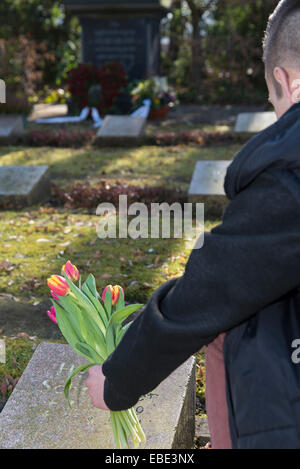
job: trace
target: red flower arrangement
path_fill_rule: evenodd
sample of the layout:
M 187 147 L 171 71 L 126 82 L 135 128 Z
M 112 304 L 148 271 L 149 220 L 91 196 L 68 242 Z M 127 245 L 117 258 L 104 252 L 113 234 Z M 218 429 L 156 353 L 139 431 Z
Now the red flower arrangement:
M 116 98 L 120 96 L 128 84 L 128 79 L 124 67 L 120 64 L 113 62 L 101 66 L 98 72 L 100 83 L 102 87 L 102 106 L 105 111 L 112 107 Z
M 128 79 L 124 67 L 120 64 L 114 62 L 110 62 L 98 68 L 92 64 L 80 64 L 69 72 L 67 80 L 68 87 L 73 101 L 80 110 L 87 106 L 88 106 L 88 94 L 92 86 L 97 85 L 101 85 L 101 99 L 97 107 L 100 113 L 103 114 L 107 113 L 112 107 L 117 97 L 121 95 L 123 91 L 128 85 Z
M 96 66 L 92 64 L 84 64 L 80 63 L 76 68 L 70 70 L 67 80 L 68 87 L 72 97 L 74 101 L 80 109 L 85 108 L 88 104 L 88 92 L 91 86 L 99 83 L 98 71 Z

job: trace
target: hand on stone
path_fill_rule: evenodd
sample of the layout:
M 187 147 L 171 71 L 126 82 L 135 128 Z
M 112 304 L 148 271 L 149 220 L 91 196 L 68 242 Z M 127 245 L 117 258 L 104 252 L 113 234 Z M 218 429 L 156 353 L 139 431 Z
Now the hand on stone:
M 105 403 L 104 398 L 104 385 L 105 377 L 102 371 L 102 366 L 98 365 L 90 368 L 89 371 L 89 376 L 85 383 L 88 388 L 88 393 L 91 398 L 93 406 L 100 409 L 105 410 L 109 410 Z

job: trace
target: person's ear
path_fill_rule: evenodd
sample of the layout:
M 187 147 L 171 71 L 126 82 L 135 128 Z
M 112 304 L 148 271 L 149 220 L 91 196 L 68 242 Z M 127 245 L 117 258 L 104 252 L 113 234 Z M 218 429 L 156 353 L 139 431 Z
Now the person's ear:
M 284 96 L 289 100 L 290 104 L 294 104 L 294 97 L 293 90 L 290 85 L 289 80 L 289 76 L 287 72 L 284 68 L 279 67 L 275 67 L 274 71 L 274 75 L 275 79 L 280 85 L 282 89 Z

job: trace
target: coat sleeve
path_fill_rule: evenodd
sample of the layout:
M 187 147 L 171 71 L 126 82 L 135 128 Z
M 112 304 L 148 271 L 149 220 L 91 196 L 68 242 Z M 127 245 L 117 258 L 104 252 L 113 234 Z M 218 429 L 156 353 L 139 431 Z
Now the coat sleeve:
M 107 405 L 111 410 L 122 410 L 133 406 L 141 396 L 152 390 L 186 360 L 203 346 L 209 344 L 219 333 L 227 331 L 247 320 L 265 307 L 300 285 L 300 211 L 299 198 L 288 189 L 289 183 L 288 173 L 283 184 L 276 173 L 264 173 L 233 199 L 226 210 L 222 224 L 205 236 L 204 246 L 198 250 L 193 250 L 188 261 L 184 275 L 161 286 L 153 295 L 143 311 L 131 326 L 115 351 L 102 366 L 105 377 L 104 398 Z M 300 185 L 297 181 L 298 192 Z

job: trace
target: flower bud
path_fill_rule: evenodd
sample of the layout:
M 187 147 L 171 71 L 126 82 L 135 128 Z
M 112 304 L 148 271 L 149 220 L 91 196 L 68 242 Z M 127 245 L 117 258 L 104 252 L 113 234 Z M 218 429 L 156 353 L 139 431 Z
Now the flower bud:
M 112 286 L 113 285 L 108 285 L 104 290 L 102 296 L 102 300 L 104 304 L 105 300 L 105 297 L 107 293 L 107 291 L 110 291 L 111 293 L 112 301 L 112 305 L 116 305 L 119 299 L 120 293 L 122 291 L 124 297 L 124 292 L 123 288 L 118 285 Z
M 74 282 L 77 282 L 79 279 L 79 272 L 76 266 L 74 265 L 69 261 L 67 261 L 67 262 L 62 268 L 62 272 L 65 273 L 68 278 Z
M 66 279 L 58 275 L 52 275 L 47 281 L 48 286 L 55 295 L 64 297 L 65 296 L 69 293 L 70 289 L 66 280 Z
M 51 321 L 55 323 L 56 324 L 57 324 L 56 313 L 54 306 L 53 305 L 50 309 L 50 311 L 47 311 L 47 314 Z

